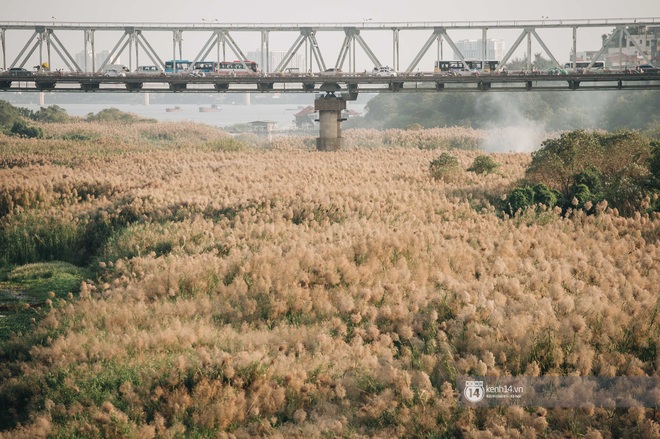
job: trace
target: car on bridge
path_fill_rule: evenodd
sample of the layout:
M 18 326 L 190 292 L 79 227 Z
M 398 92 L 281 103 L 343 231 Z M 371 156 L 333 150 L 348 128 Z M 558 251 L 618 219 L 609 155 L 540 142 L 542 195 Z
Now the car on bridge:
M 109 77 L 125 77 L 126 73 L 122 70 L 118 70 L 113 68 L 109 69 L 106 69 L 104 75 L 104 76 Z
M 27 69 L 20 67 L 13 67 L 9 69 L 9 72 L 10 76 L 32 76 L 32 72 L 27 70 Z
M 374 75 L 379 76 L 395 77 L 397 76 L 397 72 L 393 69 L 388 66 L 381 66 L 377 67 L 374 67 L 373 72 Z
M 337 68 L 329 68 L 322 72 L 321 71 L 321 75 L 326 76 L 341 76 L 342 74 L 342 70 Z
M 636 68 L 642 73 L 649 74 L 655 74 L 659 72 L 660 70 L 652 65 L 653 64 L 643 64 L 645 65 L 640 65 Z
M 135 73 L 140 74 L 145 74 L 158 75 L 164 72 L 158 66 L 150 65 L 148 66 L 139 66 L 135 71 Z

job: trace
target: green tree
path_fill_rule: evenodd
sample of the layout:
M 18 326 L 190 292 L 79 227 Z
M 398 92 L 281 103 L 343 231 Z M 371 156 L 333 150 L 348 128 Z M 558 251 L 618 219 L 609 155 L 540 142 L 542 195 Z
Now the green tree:
M 493 172 L 500 165 L 489 156 L 485 155 L 480 155 L 475 158 L 471 166 L 466 170 L 480 174 L 489 174 Z
M 0 128 L 11 129 L 15 122 L 19 121 L 21 119 L 21 115 L 18 109 L 5 101 L 0 101 Z
M 32 119 L 37 121 L 51 123 L 63 123 L 68 122 L 72 119 L 63 108 L 56 105 L 52 105 L 46 108 L 42 108 L 36 112 L 31 116 Z
M 541 149 L 532 154 L 532 160 L 526 172 L 526 178 L 528 182 L 545 184 L 552 190 L 558 191 L 565 207 L 569 207 L 573 199 L 577 198 L 580 205 L 588 201 L 608 200 L 610 206 L 618 208 L 621 213 L 628 215 L 642 208 L 645 198 L 649 192 L 649 181 L 653 181 L 653 151 L 648 138 L 638 132 L 628 131 L 619 131 L 609 134 L 587 132 L 579 130 L 562 134 L 559 138 L 545 141 Z
M 459 175 L 461 171 L 460 163 L 456 157 L 450 154 L 445 152 L 430 162 L 429 168 L 432 178 L 439 180 L 451 181 Z
M 571 190 L 575 183 L 574 176 L 588 167 L 590 158 L 597 154 L 599 150 L 599 144 L 593 134 L 582 130 L 578 130 L 566 133 L 562 133 L 558 139 L 548 139 L 542 143 L 542 148 L 532 153 L 532 160 L 526 172 L 526 177 L 531 181 L 544 183 L 553 189 L 559 190 L 565 200 L 570 198 Z
M 86 120 L 91 121 L 99 121 L 122 122 L 126 123 L 145 122 L 152 122 L 155 120 L 151 119 L 141 118 L 135 114 L 124 112 L 116 108 L 109 108 L 100 111 L 96 114 L 90 113 L 86 116 Z

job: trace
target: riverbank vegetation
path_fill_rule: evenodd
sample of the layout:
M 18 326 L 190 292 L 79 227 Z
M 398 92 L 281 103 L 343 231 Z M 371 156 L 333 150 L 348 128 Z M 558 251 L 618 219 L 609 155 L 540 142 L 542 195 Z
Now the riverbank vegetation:
M 462 376 L 553 375 L 658 376 L 660 215 L 641 210 L 627 216 L 602 202 L 587 210 L 528 209 L 506 216 L 498 204 L 533 168 L 536 157 L 523 153 L 485 154 L 478 146 L 485 133 L 471 128 L 345 131 L 348 149 L 332 153 L 315 152 L 312 139 L 243 140 L 202 125 L 80 121 L 54 123 L 32 122 L 44 131 L 43 140 L 0 135 L 0 282 L 0 289 L 24 290 L 44 303 L 37 308 L 19 297 L 3 319 L 29 315 L 15 330 L 0 333 L 0 437 L 501 437 L 660 437 L 658 412 L 651 409 L 568 409 L 520 408 L 473 409 L 459 404 L 455 378 Z M 432 178 L 429 164 L 443 153 L 452 154 L 452 179 Z
M 367 103 L 367 111 L 364 117 L 352 119 L 345 123 L 346 127 L 374 128 L 379 129 L 405 128 L 415 124 L 425 128 L 460 126 L 479 129 L 487 129 L 504 126 L 552 132 L 581 129 L 585 130 L 602 129 L 610 131 L 625 128 L 645 131 L 657 139 L 660 134 L 660 91 L 641 91 L 567 93 L 530 92 L 524 93 L 476 93 L 380 94 Z

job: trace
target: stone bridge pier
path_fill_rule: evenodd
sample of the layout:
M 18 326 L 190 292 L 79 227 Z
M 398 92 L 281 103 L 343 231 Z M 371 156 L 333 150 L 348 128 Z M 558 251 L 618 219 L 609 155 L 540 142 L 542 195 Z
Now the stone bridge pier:
M 316 143 L 318 151 L 335 151 L 341 149 L 343 145 L 343 139 L 341 136 L 341 122 L 345 120 L 342 116 L 342 111 L 346 109 L 346 101 L 344 98 L 335 96 L 334 93 L 327 93 L 324 95 L 318 95 L 315 100 L 315 110 L 319 112 L 320 135 L 317 139 Z

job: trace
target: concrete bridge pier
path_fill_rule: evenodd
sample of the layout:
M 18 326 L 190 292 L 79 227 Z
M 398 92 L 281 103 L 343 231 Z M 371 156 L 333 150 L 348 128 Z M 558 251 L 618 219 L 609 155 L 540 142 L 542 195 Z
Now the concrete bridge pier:
M 343 139 L 341 136 L 341 129 L 340 122 L 346 119 L 341 117 L 342 110 L 346 109 L 346 100 L 340 97 L 336 97 L 332 92 L 319 96 L 315 100 L 315 110 L 319 112 L 320 136 L 316 142 L 317 150 L 322 151 L 335 151 L 341 149 L 343 145 Z

